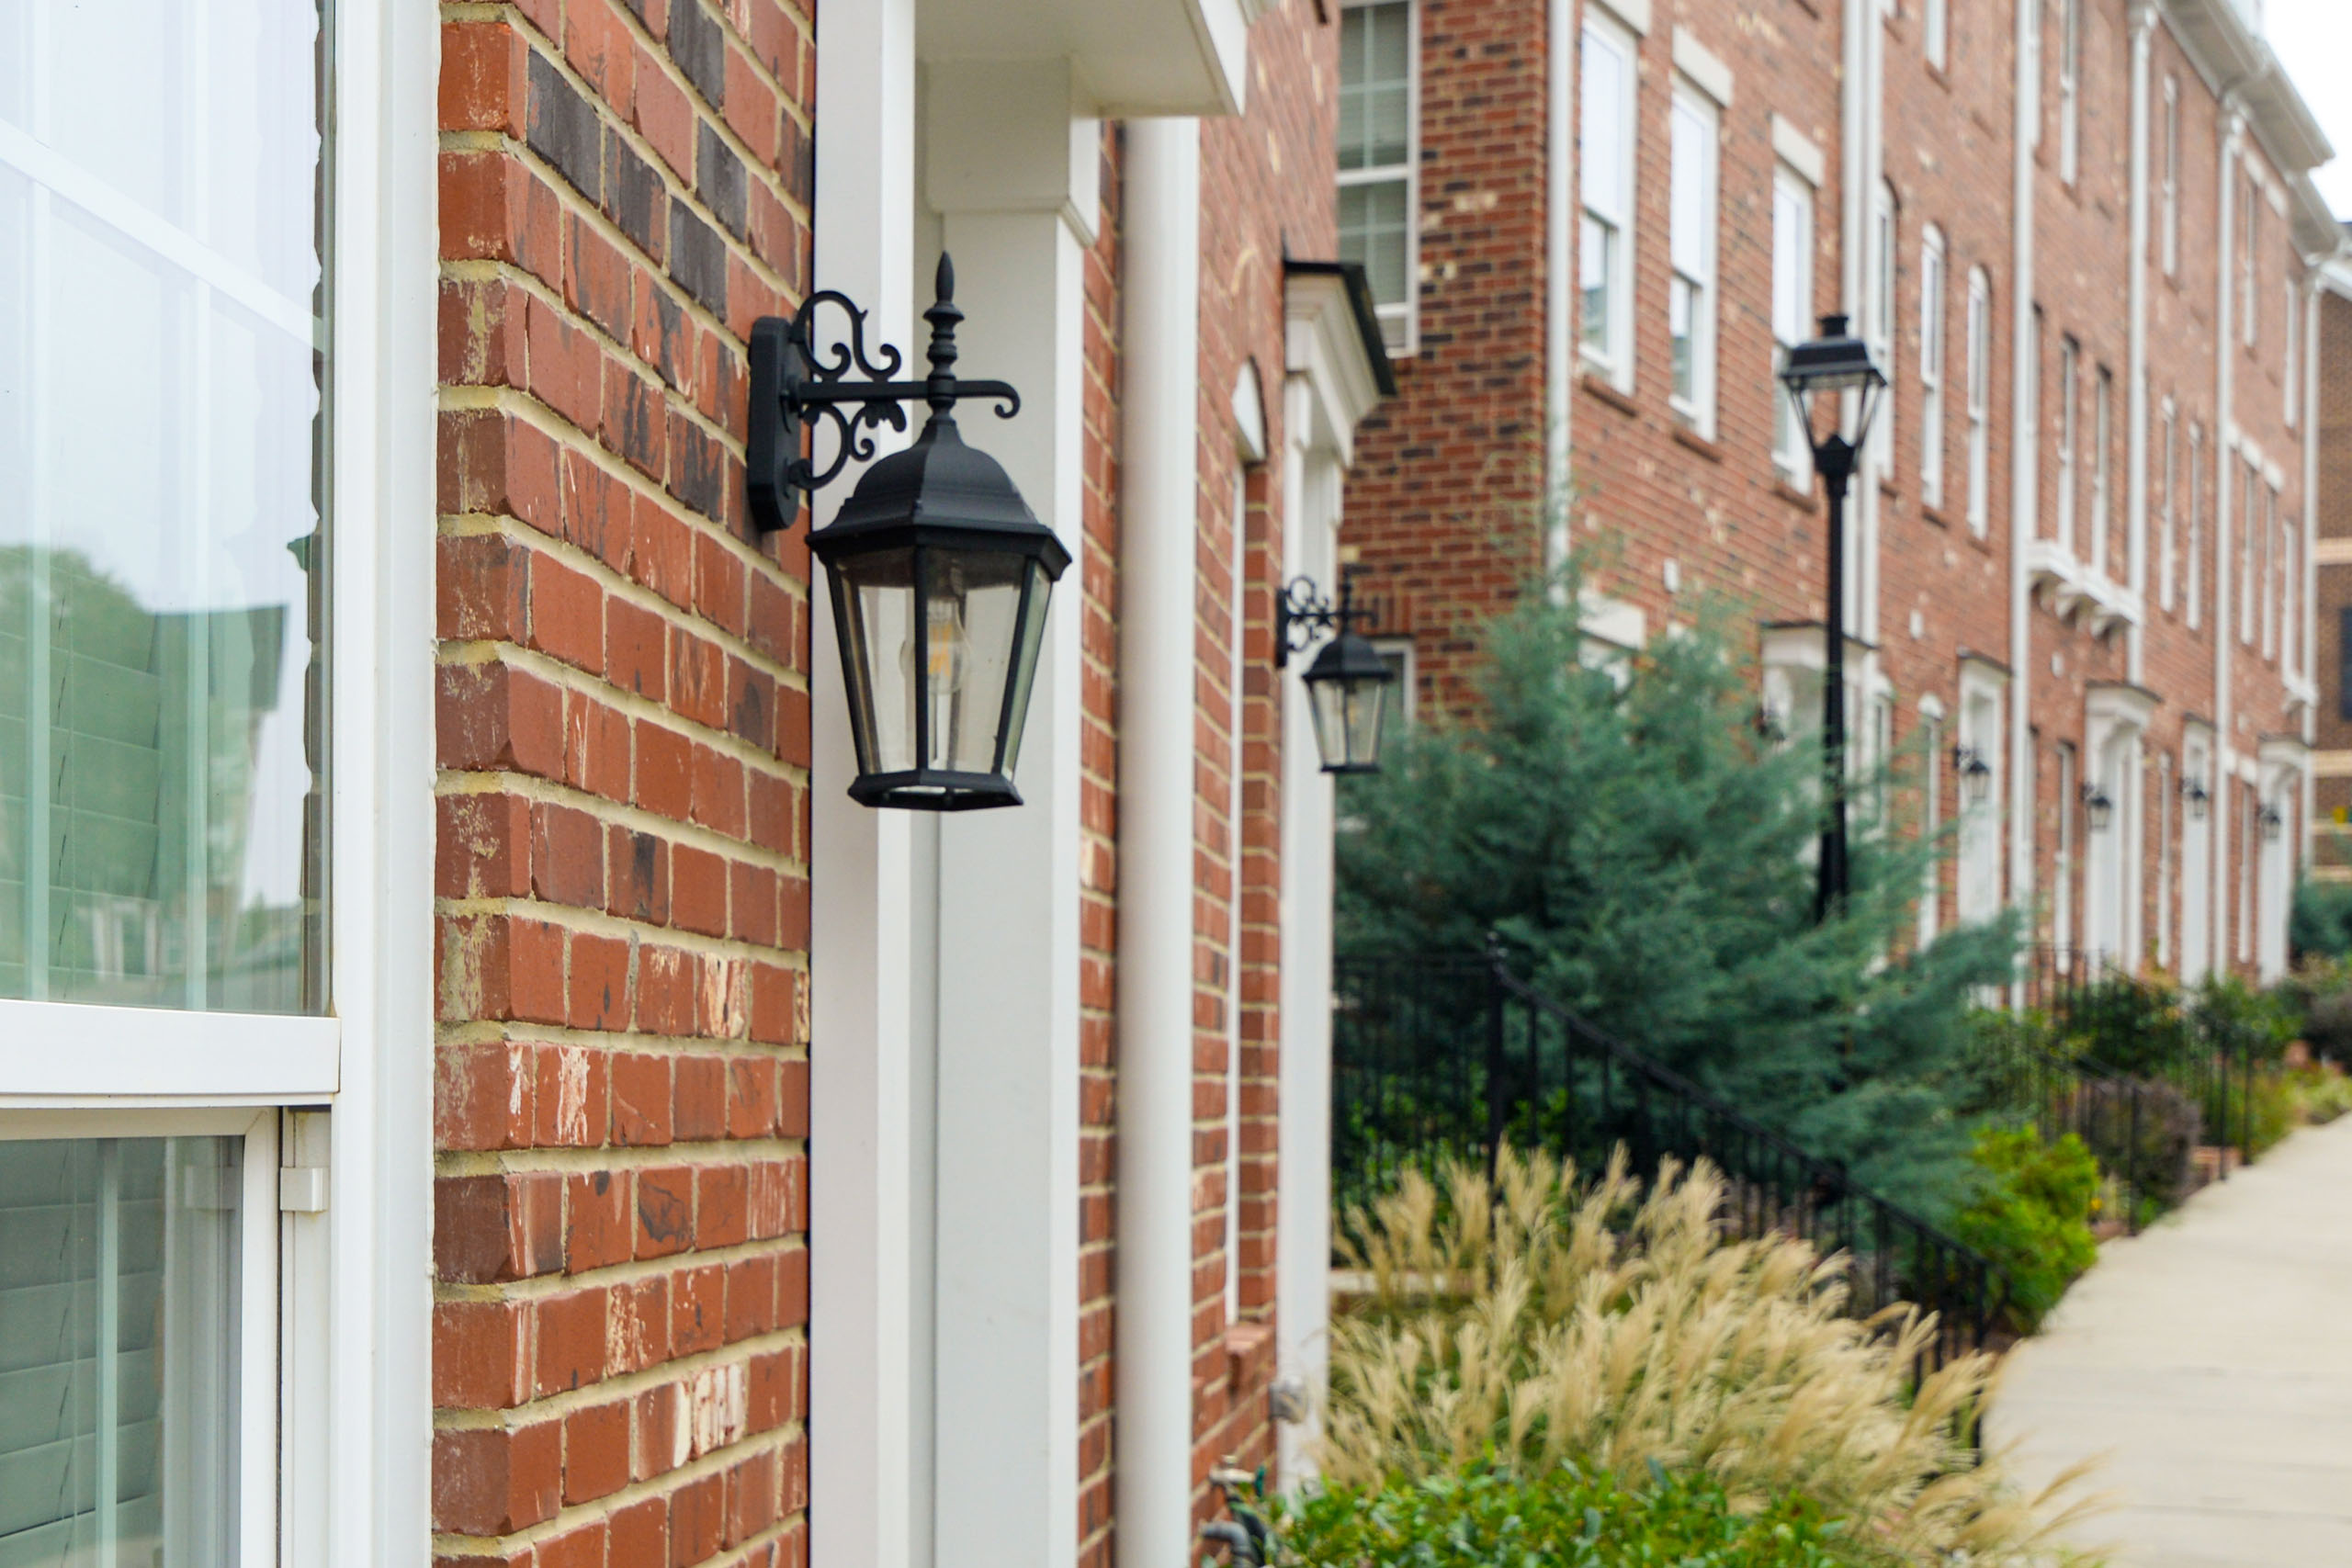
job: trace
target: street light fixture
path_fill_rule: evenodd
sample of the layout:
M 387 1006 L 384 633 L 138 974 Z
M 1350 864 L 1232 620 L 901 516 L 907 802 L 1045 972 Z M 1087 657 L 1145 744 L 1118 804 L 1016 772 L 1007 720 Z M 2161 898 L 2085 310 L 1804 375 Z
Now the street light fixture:
M 902 356 L 888 344 L 870 358 L 865 339 L 865 312 L 837 291 L 813 293 L 795 316 L 756 321 L 751 341 L 747 462 L 750 510 L 763 533 L 786 527 L 797 514 L 800 496 L 831 482 L 850 460 L 873 457 L 875 429 L 906 429 L 905 400 L 923 400 L 932 414 L 913 445 L 874 462 L 830 525 L 809 535 L 809 550 L 828 570 L 858 770 L 848 794 L 868 807 L 949 811 L 1020 805 L 1012 779 L 1037 667 L 1051 588 L 1071 559 L 1064 545 L 1035 515 L 997 460 L 963 443 L 952 410 L 964 398 L 994 398 L 1001 419 L 1017 413 L 1020 397 L 1009 384 L 957 378 L 953 265 L 944 254 L 938 265 L 925 380 L 895 380 Z M 828 303 L 846 312 L 848 339 L 820 352 L 814 334 L 817 310 Z M 820 422 L 831 426 L 838 446 L 824 468 L 801 454 L 804 430 Z
M 1845 314 L 1821 317 L 1821 337 L 1792 347 L 1780 375 L 1812 449 L 1814 467 L 1825 481 L 1828 501 L 1823 756 L 1827 809 L 1819 855 L 1815 916 L 1822 920 L 1844 902 L 1849 888 L 1844 671 L 1844 513 L 1849 486 L 1887 380 L 1864 342 L 1851 333 Z M 1850 440 L 1842 432 L 1847 392 L 1855 393 Z M 1815 417 L 1826 409 L 1826 434 L 1821 434 Z
M 1352 607 L 1352 576 L 1343 573 L 1337 605 L 1309 578 L 1296 578 L 1276 594 L 1275 661 L 1277 669 L 1285 668 L 1292 654 L 1306 652 L 1319 630 L 1334 633 L 1305 674 L 1316 741 L 1323 772 L 1337 774 L 1377 773 L 1387 688 L 1396 674 L 1368 640 L 1352 630 L 1355 622 L 1370 622 L 1373 613 Z
M 1953 764 L 1961 778 L 1966 800 L 1970 806 L 1981 806 L 1988 800 L 1992 783 L 1992 769 L 1980 750 L 1973 745 L 1962 743 L 1953 748 Z

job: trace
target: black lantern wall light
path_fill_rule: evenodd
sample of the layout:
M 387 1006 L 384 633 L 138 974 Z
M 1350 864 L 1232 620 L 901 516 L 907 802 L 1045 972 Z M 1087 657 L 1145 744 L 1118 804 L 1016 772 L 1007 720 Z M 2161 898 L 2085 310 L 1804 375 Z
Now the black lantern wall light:
M 1387 690 L 1396 675 L 1370 642 L 1352 629 L 1357 622 L 1370 623 L 1373 613 L 1354 608 L 1352 578 L 1343 572 L 1336 605 L 1309 578 L 1296 578 L 1276 594 L 1275 661 L 1278 670 L 1286 666 L 1292 654 L 1305 652 L 1319 631 L 1334 634 L 1303 676 L 1309 696 L 1314 733 L 1324 773 L 1339 774 L 1377 772 Z
M 2113 814 L 2113 801 L 2101 785 L 2094 783 L 2083 785 L 2080 793 L 2088 826 L 2095 834 L 2106 831 L 2111 822 Z
M 1953 764 L 1962 783 L 1966 802 L 1970 807 L 1981 806 L 1988 800 L 1992 783 L 1992 768 L 1981 750 L 1975 746 L 1963 742 L 1954 746 L 1952 752 Z
M 2191 819 L 2201 821 L 2205 819 L 2211 797 L 2210 789 L 2193 774 L 2183 779 L 2181 791 Z
M 798 513 L 799 498 L 832 481 L 849 461 L 872 458 L 876 429 L 906 429 L 905 401 L 924 400 L 931 415 L 913 444 L 872 464 L 831 524 L 811 533 L 808 545 L 828 570 L 858 768 L 850 796 L 869 807 L 957 811 L 1021 804 L 1012 778 L 1038 663 L 1050 591 L 1071 559 L 993 457 L 963 443 L 953 412 L 961 399 L 993 398 L 1001 419 L 1018 412 L 1019 394 L 1006 383 L 957 378 L 953 264 L 944 254 L 938 265 L 926 379 L 896 381 L 902 356 L 887 344 L 870 356 L 865 338 L 866 313 L 838 291 L 814 292 L 794 317 L 759 319 L 751 338 L 747 460 L 750 509 L 763 532 L 787 527 Z M 847 340 L 819 349 L 816 314 L 829 304 L 845 314 Z M 837 447 L 822 468 L 802 451 L 803 433 L 829 425 Z

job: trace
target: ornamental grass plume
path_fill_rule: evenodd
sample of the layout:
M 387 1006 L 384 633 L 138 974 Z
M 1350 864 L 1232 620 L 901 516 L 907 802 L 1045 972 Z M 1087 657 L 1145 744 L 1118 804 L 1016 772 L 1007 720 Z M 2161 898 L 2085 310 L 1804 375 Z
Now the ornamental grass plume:
M 1652 1465 L 1708 1473 L 1747 1507 L 1798 1491 L 1905 1561 L 2029 1565 L 2068 1560 L 2053 1537 L 2096 1505 L 2068 1500 L 2087 1464 L 2028 1498 L 2007 1479 L 2001 1454 L 1977 1454 L 1960 1435 L 1990 1393 L 1996 1362 L 1982 1353 L 1953 1360 L 1910 1390 L 1906 1372 L 1934 1335 L 1934 1319 L 1901 1303 L 1862 1322 L 1844 1315 L 1847 1263 L 1785 1235 L 1730 1237 L 1717 1224 L 1726 1185 L 1714 1167 L 1666 1161 L 1645 1193 L 1621 1146 L 1599 1178 L 1579 1188 L 1574 1169 L 1543 1154 L 1502 1153 L 1495 1178 L 1454 1162 L 1431 1179 L 1414 1171 L 1370 1208 L 1351 1211 L 1341 1247 L 1369 1286 L 1363 1301 L 1335 1322 L 1322 1468 L 1332 1485 L 1358 1488 L 1464 1471 L 1491 1459 L 1528 1471 L 1569 1462 L 1638 1477 Z

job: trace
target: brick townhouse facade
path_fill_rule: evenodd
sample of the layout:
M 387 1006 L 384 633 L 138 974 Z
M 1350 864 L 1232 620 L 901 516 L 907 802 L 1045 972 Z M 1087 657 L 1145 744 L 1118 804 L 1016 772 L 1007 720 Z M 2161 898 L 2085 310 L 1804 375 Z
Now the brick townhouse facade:
M 1959 825 L 1954 855 L 1920 912 L 1920 934 L 2021 905 L 2039 940 L 2185 972 L 2278 970 L 2308 805 L 2316 702 L 2310 593 L 2314 393 L 2325 355 L 2316 282 L 2339 237 L 2307 175 L 2331 151 L 2258 31 L 2232 0 L 2054 0 L 1983 6 L 1937 1 L 1389 0 L 1354 8 L 1347 93 L 1401 106 L 1340 171 L 1343 245 L 1376 279 L 1402 391 L 1364 430 L 1343 536 L 1390 627 L 1410 637 L 1419 701 L 1453 712 L 1467 704 L 1476 624 L 1582 544 L 1588 633 L 1627 647 L 1688 615 L 1690 594 L 1725 592 L 1751 609 L 1765 705 L 1785 718 L 1819 708 L 1826 510 L 1774 379 L 1781 353 L 1832 311 L 1849 314 L 1892 380 L 1848 509 L 1848 713 L 1865 750 L 1917 745 L 1928 820 Z M 1973 760 L 1991 770 L 1986 800 L 1970 804 L 1962 772 Z
M 136 51 L 106 51 L 80 7 L 40 0 L 0 21 L 0 464 L 30 503 L 0 529 L 0 1540 L 180 1562 L 592 1568 L 1190 1565 L 1217 1465 L 1304 1462 L 1327 1310 L 1331 784 L 1320 771 L 1297 665 L 1276 670 L 1276 591 L 1300 575 L 1336 588 L 1338 512 L 1359 424 L 1394 385 L 1363 274 L 1339 260 L 1340 13 L 1316 0 L 473 0 L 159 7 Z M 837 289 L 912 364 L 941 256 L 953 255 L 963 372 L 1014 385 L 1018 413 L 967 404 L 961 423 L 1070 553 L 1042 628 L 1011 809 L 944 814 L 860 806 L 834 602 L 808 541 L 854 490 L 863 458 L 775 532 L 757 525 L 747 468 L 753 325 Z
M 2314 410 L 2315 478 L 2312 547 L 2315 611 L 2312 619 L 2314 667 L 2321 694 L 2313 751 L 2312 875 L 2326 881 L 2352 880 L 2352 861 L 2340 830 L 2352 818 L 2352 704 L 2346 701 L 2346 664 L 2347 611 L 2352 609 L 2352 272 L 2340 264 L 2324 269 L 2315 305 L 2318 321 L 2319 361 Z

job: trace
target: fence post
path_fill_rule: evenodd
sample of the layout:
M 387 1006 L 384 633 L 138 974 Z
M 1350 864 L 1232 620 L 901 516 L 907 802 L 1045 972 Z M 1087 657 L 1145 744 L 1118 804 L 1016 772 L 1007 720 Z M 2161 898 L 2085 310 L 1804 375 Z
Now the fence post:
M 1486 980 L 1489 998 L 1486 1082 L 1487 1120 L 1486 1141 L 1486 1169 L 1490 1190 L 1497 1177 L 1499 1152 L 1505 1123 L 1505 1073 L 1507 991 L 1503 982 L 1503 965 L 1498 944 L 1490 939 Z

